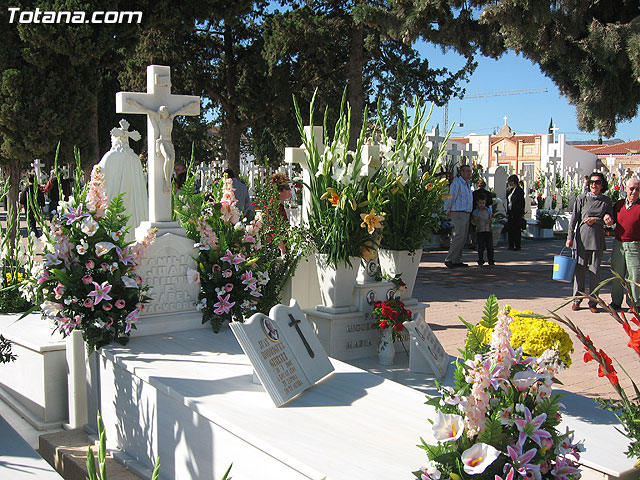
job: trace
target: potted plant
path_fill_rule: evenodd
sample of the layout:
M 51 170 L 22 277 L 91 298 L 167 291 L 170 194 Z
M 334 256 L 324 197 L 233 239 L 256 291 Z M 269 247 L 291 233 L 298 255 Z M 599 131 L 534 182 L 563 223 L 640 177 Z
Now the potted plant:
M 382 232 L 379 255 L 381 269 L 385 275 L 393 276 L 400 274 L 408 286 L 403 299 L 411 298 L 422 251 L 422 244 L 425 238 L 441 230 L 441 223 L 438 215 L 442 210 L 442 200 L 447 195 L 448 183 L 446 179 L 435 174 L 440 169 L 440 159 L 443 155 L 446 139 L 439 152 L 427 150 L 428 137 L 426 128 L 432 109 L 426 115 L 426 109 L 416 97 L 414 108 L 414 115 L 412 120 L 406 109 L 396 128 L 396 139 L 390 138 L 379 111 L 379 117 L 381 164 L 381 173 L 378 177 L 383 198 L 382 211 L 386 219 L 385 228 Z
M 378 347 L 378 357 L 380 365 L 392 365 L 395 354 L 394 342 L 402 339 L 401 333 L 404 329 L 404 322 L 411 321 L 412 312 L 406 309 L 399 296 L 384 302 L 377 301 L 374 305 L 374 309 L 371 316 L 375 320 L 372 326 L 382 332 L 381 338 Z
M 375 249 L 376 239 L 383 227 L 385 218 L 377 201 L 378 197 L 375 183 L 369 179 L 362 156 L 367 116 L 365 111 L 362 129 L 353 152 L 348 150 L 351 113 L 350 108 L 343 95 L 340 113 L 332 135 L 324 128 L 324 151 L 318 151 L 312 129 L 305 129 L 299 107 L 294 98 L 298 126 L 305 149 L 310 173 L 309 189 L 311 202 L 308 218 L 310 235 L 317 252 L 316 259 L 323 303 L 331 308 L 349 307 L 362 252 Z M 309 125 L 313 125 L 315 95 L 310 105 Z
M 555 224 L 556 220 L 556 216 L 552 214 L 550 210 L 544 209 L 538 209 L 536 213 L 536 217 L 538 222 L 538 226 L 540 230 L 540 236 L 543 238 L 553 238 L 553 228 Z

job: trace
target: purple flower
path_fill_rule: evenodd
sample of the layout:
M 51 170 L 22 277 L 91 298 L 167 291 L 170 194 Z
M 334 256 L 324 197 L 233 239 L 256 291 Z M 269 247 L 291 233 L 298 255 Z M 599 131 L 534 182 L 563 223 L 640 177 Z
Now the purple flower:
M 569 480 L 569 475 L 574 475 L 580 473 L 580 469 L 574 467 L 574 463 L 570 460 L 563 457 L 558 457 L 551 473 L 558 480 Z
M 235 302 L 229 302 L 230 294 L 228 294 L 224 297 L 218 294 L 218 302 L 213 305 L 215 308 L 214 313 L 218 315 L 227 314 L 229 313 L 231 309 L 235 304 Z
M 547 418 L 547 415 L 543 413 L 534 418 L 533 418 L 530 410 L 525 405 L 524 410 L 524 418 L 522 418 L 515 420 L 515 424 L 520 433 L 518 443 L 524 445 L 525 439 L 530 438 L 540 446 L 542 447 L 542 438 L 551 438 L 551 434 L 544 430 L 540 429 L 540 428 Z
M 94 305 L 96 305 L 103 300 L 107 301 L 113 299 L 107 294 L 111 291 L 112 287 L 108 282 L 109 281 L 105 281 L 101 284 L 96 283 L 98 282 L 93 282 L 94 290 L 88 294 L 88 297 L 94 297 Z
M 68 213 L 62 215 L 62 217 L 66 219 L 66 225 L 70 225 L 77 220 L 91 215 L 88 213 L 82 213 L 82 203 L 75 209 L 69 206 Z
M 512 463 L 506 463 L 504 467 L 504 471 L 511 467 L 517 471 L 521 476 L 527 476 L 527 471 L 532 472 L 535 477 L 534 471 L 539 472 L 539 466 L 529 463 L 535 456 L 537 452 L 537 449 L 533 448 L 523 453 L 522 451 L 523 445 L 519 442 L 514 445 L 507 446 L 507 452 Z

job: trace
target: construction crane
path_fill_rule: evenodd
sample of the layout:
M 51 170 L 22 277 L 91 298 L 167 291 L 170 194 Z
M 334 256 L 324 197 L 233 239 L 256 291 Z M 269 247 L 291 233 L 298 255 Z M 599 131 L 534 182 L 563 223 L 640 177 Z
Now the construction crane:
M 515 95 L 522 95 L 542 93 L 548 93 L 547 87 L 542 89 L 515 90 L 483 92 L 472 94 L 466 94 L 459 98 L 461 100 L 476 98 L 480 98 Z M 449 128 L 448 113 L 448 102 L 443 105 L 443 117 L 444 133 L 448 132 Z

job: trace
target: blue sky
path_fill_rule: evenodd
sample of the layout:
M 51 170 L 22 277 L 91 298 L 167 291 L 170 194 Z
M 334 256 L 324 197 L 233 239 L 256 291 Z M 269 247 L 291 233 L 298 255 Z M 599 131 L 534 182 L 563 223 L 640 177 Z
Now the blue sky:
M 565 133 L 567 140 L 583 140 L 597 139 L 597 133 L 582 132 L 578 129 L 575 108 L 561 95 L 552 81 L 541 73 L 540 68 L 524 57 L 508 52 L 497 60 L 477 56 L 478 66 L 465 86 L 467 94 L 503 91 L 548 89 L 548 93 L 541 93 L 480 98 L 454 99 L 449 102 L 449 123 L 462 122 L 464 126 L 454 128 L 452 136 L 463 136 L 471 133 L 488 134 L 504 124 L 504 116 L 508 116 L 507 123 L 517 134 L 538 133 L 546 133 L 551 117 L 559 129 L 557 133 Z M 465 63 L 457 53 L 443 53 L 440 48 L 423 43 L 415 46 L 422 56 L 428 60 L 432 68 L 445 66 L 455 71 Z M 626 141 L 640 139 L 640 117 L 636 117 L 633 121 L 619 123 L 615 137 Z M 443 108 L 435 107 L 428 126 L 443 125 Z

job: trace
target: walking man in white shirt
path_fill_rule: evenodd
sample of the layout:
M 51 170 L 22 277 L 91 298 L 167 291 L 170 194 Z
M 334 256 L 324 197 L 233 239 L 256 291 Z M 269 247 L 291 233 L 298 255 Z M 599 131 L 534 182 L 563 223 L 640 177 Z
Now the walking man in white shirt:
M 454 231 L 449 251 L 444 263 L 448 268 L 467 267 L 468 265 L 462 262 L 462 251 L 467 238 L 471 212 L 473 208 L 473 195 L 470 187 L 471 169 L 470 165 L 464 165 L 459 167 L 459 172 L 460 176 L 451 183 L 449 192 L 451 196 L 445 203 L 445 210 L 453 225 Z

